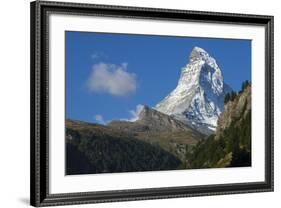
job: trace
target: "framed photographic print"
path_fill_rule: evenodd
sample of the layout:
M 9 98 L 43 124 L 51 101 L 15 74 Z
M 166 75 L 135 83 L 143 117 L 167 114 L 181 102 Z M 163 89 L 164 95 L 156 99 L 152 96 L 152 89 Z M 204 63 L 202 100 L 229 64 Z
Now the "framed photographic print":
M 86 4 L 36 1 L 31 3 L 31 205 L 36 206 L 63 205 L 194 196 L 273 191 L 273 16 L 222 13 Z

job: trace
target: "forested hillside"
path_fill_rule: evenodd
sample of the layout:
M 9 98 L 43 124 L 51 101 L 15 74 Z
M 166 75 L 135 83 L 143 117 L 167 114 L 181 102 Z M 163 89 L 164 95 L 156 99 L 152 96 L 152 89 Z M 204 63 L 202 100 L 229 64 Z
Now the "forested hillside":
M 105 126 L 87 124 L 82 122 L 68 121 L 66 130 L 67 138 L 66 144 L 67 152 L 66 158 L 67 160 L 67 167 L 66 174 L 76 174 L 99 173 L 110 173 L 119 172 L 138 171 L 161 170 L 177 169 L 182 162 L 172 154 L 157 146 L 154 146 L 142 141 L 119 134 L 111 130 L 106 130 Z

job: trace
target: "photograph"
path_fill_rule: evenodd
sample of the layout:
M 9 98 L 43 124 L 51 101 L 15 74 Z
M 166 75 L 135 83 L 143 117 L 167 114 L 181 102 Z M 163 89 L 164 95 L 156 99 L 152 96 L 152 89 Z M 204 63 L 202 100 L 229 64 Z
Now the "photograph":
M 251 73 L 252 41 L 248 39 L 236 39 L 134 34 L 110 33 L 79 31 L 65 31 L 65 153 L 65 175 L 117 173 L 129 172 L 216 168 L 251 167 L 252 163 L 251 154 L 251 111 L 252 107 L 251 98 Z
M 193 7 L 184 7 L 177 9 L 166 7 L 148 7 L 67 2 L 39 1 L 30 2 L 30 160 L 30 204 L 35 207 L 46 206 L 73 205 L 161 199 L 264 192 L 274 192 L 274 91 L 273 86 L 274 72 L 274 16 L 255 13 L 241 13 L 234 11 L 188 10 Z

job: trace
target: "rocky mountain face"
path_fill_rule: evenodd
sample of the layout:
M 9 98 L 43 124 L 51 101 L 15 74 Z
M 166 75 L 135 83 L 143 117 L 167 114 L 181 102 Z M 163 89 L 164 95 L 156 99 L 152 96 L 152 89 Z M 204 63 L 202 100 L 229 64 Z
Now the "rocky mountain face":
M 244 92 L 239 93 L 236 98 L 233 101 L 229 100 L 225 105 L 223 113 L 220 116 L 218 120 L 217 130 L 216 133 L 216 137 L 214 138 L 218 139 L 221 135 L 222 136 L 223 131 L 229 127 L 232 123 L 235 120 L 238 125 L 249 113 L 251 109 L 251 86 L 249 85 L 242 91 Z
M 209 136 L 207 139 L 203 140 L 196 145 L 189 156 L 189 166 L 190 168 L 231 167 L 242 167 L 251 165 L 251 87 L 249 84 L 237 94 L 233 94 L 230 100 L 226 101 L 224 111 L 220 116 L 218 120 L 218 125 L 215 134 Z
M 191 128 L 184 123 L 170 116 L 153 109 L 149 108 L 148 106 L 144 106 L 140 113 L 139 112 L 138 118 L 139 119 L 134 122 L 120 121 L 119 120 L 110 122 L 108 125 L 112 127 L 120 127 L 120 129 L 125 130 L 138 132 L 142 131 L 167 132 L 184 131 L 188 131 L 192 130 Z
M 224 107 L 224 95 L 232 90 L 228 85 L 224 83 L 222 73 L 214 58 L 209 55 L 206 51 L 196 46 L 192 51 L 189 58 L 188 64 L 182 68 L 181 75 L 176 88 L 154 107 L 155 109 L 161 112 L 171 116 L 187 124 L 200 132 L 208 135 L 214 132 L 216 128 L 218 118 Z

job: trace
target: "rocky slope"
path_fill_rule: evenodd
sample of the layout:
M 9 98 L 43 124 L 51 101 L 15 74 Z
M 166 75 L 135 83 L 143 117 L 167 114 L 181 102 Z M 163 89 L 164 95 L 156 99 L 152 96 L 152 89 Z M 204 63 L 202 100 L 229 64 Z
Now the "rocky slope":
M 163 131 L 167 132 L 184 131 L 192 131 L 192 130 L 189 126 L 182 122 L 176 119 L 171 116 L 167 115 L 156 110 L 152 109 L 147 106 L 144 106 L 140 113 L 139 112 L 138 118 L 139 119 L 134 122 L 122 121 L 116 120 L 118 121 L 113 121 L 108 124 L 108 126 L 115 127 L 121 127 L 118 129 L 123 130 L 125 130 L 137 132 L 144 131 L 152 131 L 156 132 Z M 142 128 L 136 128 L 140 126 Z
M 239 94 L 237 96 L 233 101 L 229 100 L 226 104 L 223 112 L 220 116 L 218 120 L 217 127 L 216 136 L 215 138 L 217 139 L 222 135 L 223 131 L 229 127 L 235 119 L 237 125 L 247 116 L 251 109 L 251 86 L 249 85 Z
M 247 85 L 240 93 L 234 95 L 225 105 L 225 111 L 220 116 L 218 120 L 218 124 L 216 133 L 210 136 L 205 140 L 200 141 L 194 148 L 188 157 L 189 159 L 188 164 L 190 168 L 201 168 L 236 167 L 251 166 L 251 86 Z
M 161 101 L 156 105 L 155 109 L 168 115 L 172 115 L 179 120 L 186 123 L 201 132 L 208 135 L 215 131 L 217 124 L 217 120 L 224 107 L 224 95 L 232 90 L 228 85 L 224 83 L 222 73 L 215 59 L 208 54 L 203 48 L 195 47 L 192 51 L 189 58 L 188 64 L 182 68 L 181 75 L 176 88 Z

